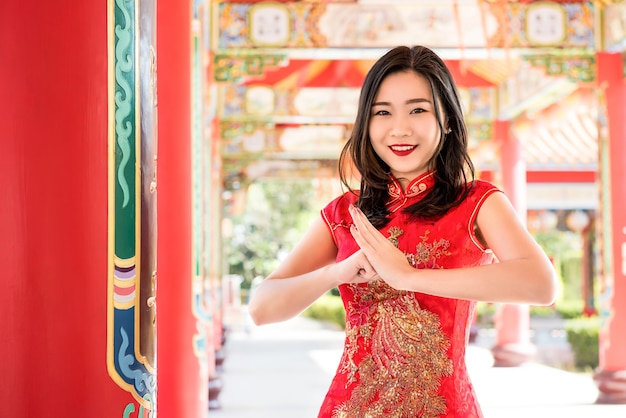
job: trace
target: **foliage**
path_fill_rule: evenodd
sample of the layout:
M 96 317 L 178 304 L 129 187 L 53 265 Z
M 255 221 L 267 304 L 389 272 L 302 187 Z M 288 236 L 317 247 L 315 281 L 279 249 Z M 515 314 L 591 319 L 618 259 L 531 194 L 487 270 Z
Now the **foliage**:
M 560 314 L 558 310 L 556 304 L 551 306 L 529 306 L 529 313 L 531 317 L 540 318 L 545 318 L 560 317 Z
M 265 277 L 278 266 L 279 261 L 293 248 L 317 212 L 314 206 L 315 190 L 310 179 L 295 180 L 263 180 L 248 185 L 246 206 L 242 214 L 233 216 L 233 229 L 232 236 L 225 239 L 225 253 L 228 265 L 228 273 L 240 275 L 244 280 L 241 287 L 249 288 L 251 281 L 258 276 Z
M 476 312 L 477 322 L 481 324 L 486 324 L 492 322 L 494 315 L 496 311 L 497 305 L 493 303 L 482 302 L 478 302 L 476 308 Z
M 548 306 L 529 306 L 529 313 L 531 317 L 553 317 L 557 316 L 563 319 L 570 319 L 579 317 L 583 315 L 584 303 L 580 298 L 576 300 L 565 300 L 557 301 L 554 305 Z M 488 323 L 492 321 L 498 306 L 496 303 L 478 302 L 477 305 L 477 319 L 479 323 L 484 324 Z
M 534 232 L 533 236 L 552 261 L 561 286 L 561 291 L 558 297 L 558 301 L 577 299 L 581 296 L 582 276 L 582 242 L 580 234 L 570 231 L 565 231 L 554 228 L 549 230 Z
M 580 235 L 570 231 L 562 231 L 555 228 L 550 230 L 533 232 L 533 236 L 537 242 L 551 258 L 560 257 L 573 251 L 580 249 Z
M 341 329 L 345 328 L 345 311 L 342 300 L 339 296 L 336 296 L 329 292 L 318 299 L 303 312 L 303 316 L 328 322 L 338 325 Z
M 584 302 L 581 298 L 577 300 L 567 300 L 559 301 L 556 305 L 556 309 L 560 317 L 564 319 L 571 319 L 579 317 L 583 315 L 584 306 Z
M 599 363 L 599 340 L 600 318 L 596 316 L 594 317 L 580 317 L 567 320 L 565 326 L 568 341 L 574 354 L 574 362 L 576 369 L 584 371 L 598 367 Z

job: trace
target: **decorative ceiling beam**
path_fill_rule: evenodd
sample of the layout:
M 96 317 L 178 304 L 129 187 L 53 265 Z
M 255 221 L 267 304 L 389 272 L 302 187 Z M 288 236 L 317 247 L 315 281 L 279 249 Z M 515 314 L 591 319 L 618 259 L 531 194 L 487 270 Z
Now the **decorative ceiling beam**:
M 610 1 L 612 0 L 604 0 L 605 6 L 602 13 L 600 21 L 602 25 L 600 41 L 601 45 L 600 49 L 609 52 L 618 52 L 626 50 L 626 1 L 620 0 Z
M 282 64 L 287 62 L 287 58 L 286 54 L 276 53 L 260 53 L 257 52 L 248 54 L 240 54 L 218 53 L 214 55 L 211 69 L 213 73 L 213 77 L 216 82 L 236 82 L 240 81 L 245 77 L 262 75 L 269 68 L 275 68 Z
M 455 52 L 457 59 L 467 58 L 466 54 L 482 51 L 488 55 L 499 49 L 510 52 L 516 48 L 571 48 L 596 49 L 597 23 L 604 7 L 611 7 L 599 2 L 573 0 L 569 1 L 433 1 L 408 2 L 394 0 L 374 2 L 290 1 L 284 2 L 216 2 L 213 16 L 216 33 L 212 47 L 213 51 L 244 49 L 286 49 L 295 54 L 314 48 L 316 54 L 333 53 L 334 48 L 345 49 L 336 58 L 346 59 L 345 51 L 354 54 L 373 53 L 372 59 L 381 55 L 381 51 L 403 43 L 410 39 L 446 53 Z M 362 59 L 362 54 L 351 58 Z
M 317 103 L 319 109 L 327 109 L 329 114 L 302 112 L 297 103 L 314 103 L 304 91 L 308 77 L 323 66 L 325 61 L 340 67 L 350 61 L 375 61 L 391 47 L 411 39 L 431 47 L 456 70 L 455 79 L 474 79 L 475 89 L 463 89 L 468 129 L 475 146 L 484 148 L 492 137 L 492 121 L 497 118 L 514 118 L 533 110 L 539 112 L 583 84 L 595 82 L 595 52 L 603 48 L 622 51 L 626 45 L 626 2 L 615 0 L 586 1 L 578 0 L 563 1 L 467 0 L 460 2 L 434 0 L 418 2 L 394 1 L 250 1 L 214 1 L 212 50 L 214 54 L 212 73 L 221 96 L 218 108 L 224 160 L 230 168 L 255 166 L 255 173 L 288 173 L 302 161 L 306 172 L 316 160 L 335 162 L 338 153 L 328 148 L 317 153 L 311 150 L 283 149 L 280 143 L 280 125 L 332 124 L 349 126 L 355 115 L 346 109 L 347 97 L 335 97 L 333 103 L 342 103 L 343 114 L 329 103 Z M 533 76 L 542 71 L 545 83 L 529 90 L 521 74 L 530 70 Z M 331 95 L 337 94 L 337 86 L 329 85 L 324 90 Z M 358 83 L 353 80 L 352 87 L 358 92 Z M 316 82 L 318 94 L 324 89 Z M 334 69 L 325 79 L 333 79 Z M 269 82 L 274 76 L 282 82 Z M 310 63 L 317 69 L 306 68 Z
M 551 76 L 564 77 L 573 82 L 580 83 L 592 83 L 596 81 L 596 62 L 594 54 L 590 53 L 588 54 L 568 55 L 540 54 L 524 56 L 524 58 L 535 67 L 543 68 L 547 76 Z
M 534 115 L 542 112 L 547 107 L 570 95 L 579 88 L 578 84 L 572 82 L 563 78 L 557 78 L 530 92 L 531 93 L 520 100 L 503 107 L 499 110 L 498 119 L 505 120 L 512 120 L 525 113 Z

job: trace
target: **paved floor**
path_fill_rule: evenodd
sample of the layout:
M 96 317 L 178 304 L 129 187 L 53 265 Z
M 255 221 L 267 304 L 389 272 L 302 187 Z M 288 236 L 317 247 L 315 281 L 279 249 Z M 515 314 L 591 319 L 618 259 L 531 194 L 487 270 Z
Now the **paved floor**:
M 235 313 L 228 316 L 231 327 L 226 344 L 226 358 L 221 375 L 223 386 L 220 396 L 221 409 L 210 411 L 209 416 L 219 418 L 315 418 L 320 404 L 325 394 L 340 357 L 343 340 L 343 332 L 309 319 L 300 317 L 278 324 L 256 327 L 246 320 L 245 313 Z M 479 346 L 469 346 L 467 356 L 467 363 L 486 418 L 626 418 L 626 405 L 594 405 L 598 390 L 589 376 L 571 373 L 544 365 L 534 364 L 511 368 L 495 368 L 489 350 Z

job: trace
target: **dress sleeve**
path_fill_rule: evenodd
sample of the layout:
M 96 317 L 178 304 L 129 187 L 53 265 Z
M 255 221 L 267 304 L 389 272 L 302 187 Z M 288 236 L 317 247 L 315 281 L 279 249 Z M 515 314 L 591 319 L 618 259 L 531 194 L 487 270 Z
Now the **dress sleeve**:
M 497 192 L 502 193 L 502 191 L 491 183 L 481 180 L 475 180 L 473 189 L 472 189 L 468 198 L 470 200 L 471 210 L 470 216 L 469 216 L 467 228 L 470 236 L 475 245 L 484 250 L 486 250 L 476 235 L 474 230 L 474 226 L 479 210 L 486 199 L 492 194 Z
M 473 208 L 472 213 L 469 220 L 471 224 L 474 222 L 480 209 L 480 208 L 488 196 L 489 196 L 493 193 L 498 192 L 502 193 L 502 191 L 491 183 L 481 180 L 475 180 L 473 189 L 470 197 L 473 202 Z
M 321 215 L 328 228 L 337 247 L 341 241 L 341 234 L 349 230 L 351 223 L 351 218 L 348 209 L 350 204 L 354 203 L 357 199 L 356 195 L 350 192 L 346 192 L 332 201 L 325 207 L 321 211 Z

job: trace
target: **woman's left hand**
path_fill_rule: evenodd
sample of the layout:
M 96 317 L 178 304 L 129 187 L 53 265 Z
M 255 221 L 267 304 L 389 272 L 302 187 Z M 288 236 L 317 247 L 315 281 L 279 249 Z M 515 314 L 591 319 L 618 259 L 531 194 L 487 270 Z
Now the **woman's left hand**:
M 416 271 L 409 263 L 405 254 L 372 225 L 362 211 L 352 204 L 349 209 L 353 220 L 353 224 L 350 230 L 355 240 L 378 275 L 383 280 L 392 287 L 399 290 L 405 289 L 404 282 L 408 276 Z

